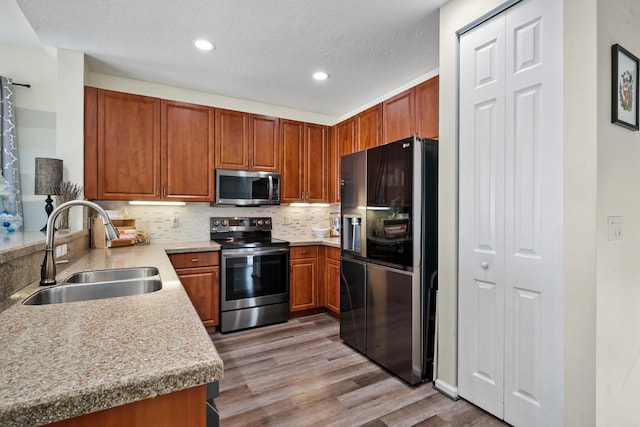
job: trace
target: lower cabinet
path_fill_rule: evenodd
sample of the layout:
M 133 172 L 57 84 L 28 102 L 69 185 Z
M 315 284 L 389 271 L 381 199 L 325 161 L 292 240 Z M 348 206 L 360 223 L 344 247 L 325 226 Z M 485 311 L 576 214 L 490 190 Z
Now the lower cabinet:
M 340 252 L 339 248 L 331 247 L 327 247 L 326 250 L 327 255 L 325 279 L 326 291 L 326 306 L 329 311 L 336 316 L 340 316 Z
M 292 312 L 316 308 L 318 307 L 318 246 L 293 246 L 290 251 L 290 311 Z
M 171 254 L 169 257 L 183 286 L 200 317 L 205 327 L 214 327 L 219 324 L 220 310 L 220 299 L 219 276 L 220 271 L 219 262 L 219 252 L 196 252 L 192 253 Z

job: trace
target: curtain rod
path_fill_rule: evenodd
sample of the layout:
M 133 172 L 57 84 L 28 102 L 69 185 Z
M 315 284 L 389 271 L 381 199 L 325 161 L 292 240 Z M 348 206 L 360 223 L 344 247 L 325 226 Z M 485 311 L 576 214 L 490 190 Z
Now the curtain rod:
M 20 83 L 12 82 L 13 85 L 22 86 L 22 87 L 31 88 L 31 85 L 30 84 L 26 84 Z

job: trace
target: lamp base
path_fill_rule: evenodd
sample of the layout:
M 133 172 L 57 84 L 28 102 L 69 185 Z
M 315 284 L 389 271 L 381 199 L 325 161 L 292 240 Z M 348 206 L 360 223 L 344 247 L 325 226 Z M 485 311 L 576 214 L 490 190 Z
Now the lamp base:
M 46 221 L 44 226 L 39 230 L 42 232 L 46 232 L 47 228 L 47 223 L 50 216 L 53 210 L 53 200 L 50 195 L 47 195 L 47 197 L 45 200 L 46 204 L 45 207 L 45 211 L 47 214 L 47 221 Z

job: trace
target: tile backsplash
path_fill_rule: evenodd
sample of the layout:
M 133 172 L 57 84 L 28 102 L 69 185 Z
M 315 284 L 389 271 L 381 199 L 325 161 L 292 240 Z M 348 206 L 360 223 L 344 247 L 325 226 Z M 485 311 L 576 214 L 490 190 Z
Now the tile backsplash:
M 184 206 L 136 206 L 123 202 L 99 201 L 98 203 L 106 209 L 123 211 L 131 218 L 149 221 L 151 238 L 151 243 L 166 243 L 196 241 L 205 241 L 210 239 L 209 230 L 209 217 L 222 216 L 272 217 L 273 227 L 272 233 L 274 237 L 286 239 L 288 237 L 309 237 L 314 235 L 310 227 L 329 227 L 330 213 L 339 212 L 339 205 L 332 205 L 328 207 L 294 207 L 287 205 L 255 207 L 212 207 L 206 203 L 188 203 Z M 178 227 L 173 227 L 175 221 Z

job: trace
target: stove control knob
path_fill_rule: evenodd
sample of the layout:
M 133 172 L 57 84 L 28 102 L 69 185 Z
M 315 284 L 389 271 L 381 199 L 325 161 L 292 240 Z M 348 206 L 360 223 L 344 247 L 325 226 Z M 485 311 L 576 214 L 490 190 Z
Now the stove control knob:
M 264 222 L 262 221 L 264 220 L 260 219 L 257 221 L 258 226 L 262 226 Z
M 221 225 L 224 226 L 228 226 L 228 221 L 225 219 L 224 218 L 221 222 Z
M 271 224 L 271 220 L 269 219 L 265 219 L 264 223 L 266 224 L 264 225 L 268 225 L 267 226 Z
M 217 227 L 219 224 L 220 226 L 220 221 L 218 220 L 213 220 L 213 225 Z

